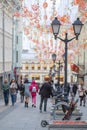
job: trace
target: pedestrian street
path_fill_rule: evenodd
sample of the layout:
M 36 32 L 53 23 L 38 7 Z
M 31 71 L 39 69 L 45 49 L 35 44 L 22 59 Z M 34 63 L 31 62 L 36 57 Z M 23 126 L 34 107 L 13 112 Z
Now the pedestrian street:
M 0 130 L 48 130 L 48 127 L 43 128 L 42 126 L 41 128 L 41 121 L 43 120 L 47 120 L 49 123 L 52 118 L 51 116 L 50 118 L 50 112 L 52 104 L 52 100 L 50 98 L 48 102 L 47 112 L 44 112 L 40 113 L 39 109 L 40 97 L 38 94 L 37 99 L 37 104 L 36 108 L 32 108 L 31 100 L 30 98 L 29 107 L 27 108 L 24 107 L 24 103 L 20 103 L 20 98 L 18 97 L 17 103 L 13 106 L 12 107 L 10 102 L 9 105 L 10 106 L 4 106 L 4 102 L 2 101 L 0 101 Z M 83 113 L 82 120 L 87 120 L 86 112 L 87 110 L 87 106 L 85 107 L 82 106 L 80 107 L 78 102 L 78 106 L 82 112 Z

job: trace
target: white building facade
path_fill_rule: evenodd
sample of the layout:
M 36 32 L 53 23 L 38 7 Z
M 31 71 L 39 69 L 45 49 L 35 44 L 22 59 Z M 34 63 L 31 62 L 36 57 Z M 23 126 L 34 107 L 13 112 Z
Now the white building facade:
M 14 11 L 14 7 L 19 7 L 18 3 L 19 4 L 18 2 L 17 4 L 17 0 L 13 1 L 14 0 L 10 1 L 6 0 L 1 0 L 0 3 L 1 7 L 0 8 L 0 96 L 1 94 L 1 89 L 2 83 L 4 79 L 5 78 L 6 78 L 10 81 L 12 77 L 15 64 L 14 61 L 15 63 L 15 51 L 18 50 L 18 49 L 15 50 L 15 43 L 16 43 L 15 39 L 16 35 L 15 37 L 14 33 L 15 35 L 14 30 L 15 32 L 14 28 L 13 17 Z M 22 37 L 21 33 L 16 33 L 18 36 Z M 19 55 L 22 52 L 20 51 L 19 51 L 18 54 L 18 57 L 22 57 L 20 56 Z M 22 49 L 22 47 L 18 47 L 21 49 Z M 21 42 L 20 38 L 18 38 L 20 41 Z M 19 41 L 18 42 L 19 44 Z M 20 59 L 21 61 L 21 58 Z

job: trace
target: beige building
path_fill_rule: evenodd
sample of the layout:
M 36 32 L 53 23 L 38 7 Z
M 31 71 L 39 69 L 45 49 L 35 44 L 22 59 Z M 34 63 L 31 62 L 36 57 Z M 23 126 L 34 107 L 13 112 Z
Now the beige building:
M 52 68 L 51 74 L 54 74 L 55 73 L 54 77 L 53 75 L 52 77 L 55 83 L 57 83 L 59 75 L 59 68 L 58 64 L 55 64 L 56 66 L 55 70 L 57 71 L 56 74 L 53 68 L 52 70 L 53 65 L 54 64 L 48 61 L 49 62 L 38 62 L 38 60 L 31 59 L 33 60 L 23 60 L 22 63 L 22 68 L 20 74 L 20 78 L 25 79 L 26 77 L 30 80 L 28 81 L 33 81 L 31 80 L 35 79 L 37 83 L 43 83 L 43 81 L 48 79 L 50 78 L 49 74 L 50 76 L 50 71 Z M 79 81 L 78 80 L 78 77 L 77 77 L 79 70 L 78 66 L 75 64 L 68 64 L 67 80 L 68 83 L 75 82 Z M 64 64 L 62 64 L 62 66 L 60 70 L 60 84 L 63 83 L 64 83 Z M 81 82 L 81 79 L 80 80 Z
M 22 76 L 23 78 L 28 77 L 30 80 L 35 79 L 36 79 L 37 82 L 42 83 L 44 80 L 49 78 L 49 74 L 51 67 L 52 69 L 53 64 L 49 64 L 49 62 L 40 62 L 34 61 L 26 62 L 27 61 L 23 62 L 22 71 L 21 69 Z M 62 78 L 63 74 L 61 71 L 61 76 Z
M 22 67 L 20 75 L 22 78 L 23 79 L 27 77 L 31 82 L 34 78 L 35 79 L 37 83 L 43 83 L 43 81 L 49 79 L 50 78 L 49 73 L 50 75 L 50 69 L 52 69 L 53 63 L 49 62 L 50 61 L 45 62 L 41 61 L 43 62 L 39 62 L 38 60 L 26 60 L 24 61 L 23 59 L 22 66 Z M 60 71 L 60 83 L 63 83 L 64 81 L 64 69 L 63 67 Z M 55 76 L 53 76 L 55 83 L 57 82 L 58 78 L 58 73 L 56 72 Z M 58 72 L 58 65 L 56 65 L 56 69 Z M 52 74 L 54 73 L 53 71 Z

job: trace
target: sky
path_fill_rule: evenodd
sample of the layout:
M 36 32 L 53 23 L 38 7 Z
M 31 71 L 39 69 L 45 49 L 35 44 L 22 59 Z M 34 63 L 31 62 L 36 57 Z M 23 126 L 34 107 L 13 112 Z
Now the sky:
M 72 6 L 72 4 L 70 4 L 74 1 L 72 0 L 55 0 L 56 2 L 54 6 L 55 6 L 55 10 L 57 10 L 59 15 L 62 16 L 65 14 L 69 14 L 71 22 L 72 22 L 76 19 L 78 10 L 78 6 Z M 49 2 L 48 7 L 46 10 L 46 13 L 48 17 L 47 21 L 46 19 L 46 24 L 50 25 L 51 23 L 50 19 L 49 18 L 52 14 L 53 13 L 52 4 L 52 0 L 42 0 L 44 1 L 40 0 L 26 0 L 24 1 L 24 5 L 26 5 L 29 9 L 30 11 L 32 6 L 30 5 L 37 4 L 35 3 L 39 2 L 40 10 L 40 15 L 41 21 L 40 19 L 41 24 L 44 24 L 44 20 L 42 18 L 45 12 L 43 7 L 42 9 L 42 2 L 46 1 L 48 4 Z M 27 21 L 26 17 L 25 20 L 27 25 L 29 21 Z M 27 40 L 27 38 L 25 41 L 26 44 Z M 61 9 L 60 7 L 61 5 Z
M 54 11 L 57 11 L 59 16 L 67 15 L 67 13 L 70 17 L 71 24 L 72 23 L 76 20 L 78 12 L 78 5 L 74 5 L 72 4 L 73 0 L 54 0 L 55 2 L 54 6 L 53 4 L 53 0 L 25 0 L 24 2 L 24 6 L 26 6 L 30 9 L 28 10 L 32 10 L 32 5 L 37 4 L 39 1 L 39 10 L 40 12 L 39 17 L 40 19 L 40 23 L 43 27 L 44 24 L 49 25 L 51 25 L 52 20 L 51 22 L 50 18 L 53 14 L 54 16 Z M 26 35 L 24 35 L 23 49 L 28 49 L 31 54 L 31 52 L 34 53 L 33 49 L 34 47 L 34 46 L 33 42 L 26 37 Z M 46 1 L 48 3 L 48 7 L 46 9 L 42 8 L 43 1 L 44 2 Z M 45 38 L 49 39 L 48 38 L 48 37 L 44 35 L 38 39 L 43 40 Z M 45 22 L 43 18 L 45 14 L 49 17 L 48 18 Z M 27 26 L 29 24 L 29 20 L 25 18 L 24 20 L 27 22 L 25 22 Z M 56 45 L 56 42 L 53 46 L 54 49 Z M 32 28 L 32 32 L 34 30 L 35 32 L 34 28 Z M 57 45 L 57 51 L 59 47 Z M 32 37 L 34 37 L 33 35 L 32 33 Z

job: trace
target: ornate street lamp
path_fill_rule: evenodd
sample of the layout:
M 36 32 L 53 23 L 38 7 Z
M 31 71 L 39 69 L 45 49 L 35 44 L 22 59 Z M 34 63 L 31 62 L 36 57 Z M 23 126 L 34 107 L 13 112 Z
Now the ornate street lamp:
M 51 27 L 52 25 L 52 29 L 54 36 L 54 38 L 57 39 L 57 38 L 64 42 L 65 44 L 65 75 L 64 88 L 65 92 L 67 92 L 67 46 L 68 42 L 72 41 L 74 39 L 78 40 L 78 36 L 79 36 L 83 25 L 81 21 L 80 21 L 78 17 L 77 20 L 72 24 L 73 26 L 75 37 L 74 37 L 70 39 L 68 39 L 67 34 L 68 36 L 67 32 L 65 35 L 65 39 L 61 39 L 63 38 L 57 36 L 59 33 L 60 28 L 61 24 L 60 21 L 57 20 L 57 16 L 52 22 Z
M 74 33 L 76 36 L 76 40 L 78 40 L 78 36 L 79 36 L 83 25 L 81 21 L 80 21 L 78 17 L 77 19 L 73 24 Z
M 53 19 L 51 26 L 52 24 L 52 29 L 55 39 L 56 39 L 60 29 L 61 24 L 60 21 L 59 22 L 56 16 L 54 20 Z

